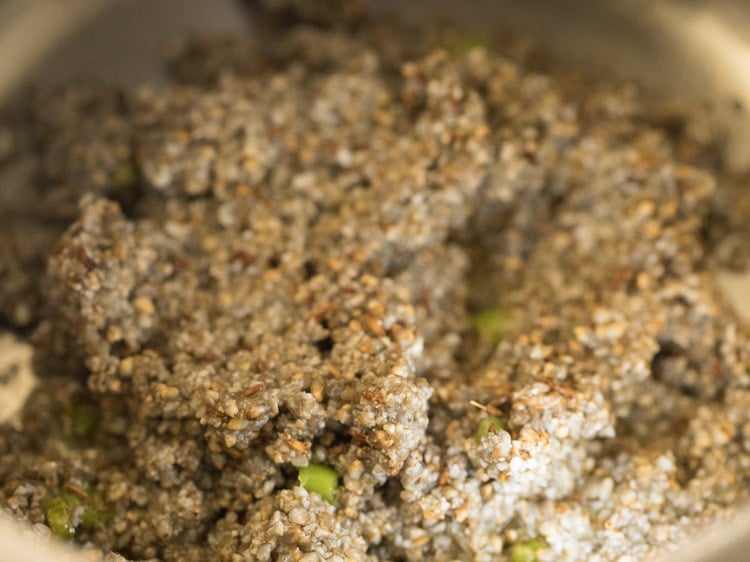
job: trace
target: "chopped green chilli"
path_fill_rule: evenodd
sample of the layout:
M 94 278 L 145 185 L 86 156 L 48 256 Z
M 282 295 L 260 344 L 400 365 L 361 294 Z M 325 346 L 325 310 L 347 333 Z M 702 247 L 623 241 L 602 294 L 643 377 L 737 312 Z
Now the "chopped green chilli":
M 504 427 L 502 422 L 499 418 L 490 416 L 492 417 L 483 418 L 480 422 L 476 434 L 476 439 L 477 443 L 480 443 L 482 439 L 488 432 L 492 431 L 493 433 L 503 429 Z
M 478 33 L 465 33 L 460 36 L 455 38 L 455 40 L 449 41 L 446 47 L 450 55 L 457 57 L 467 54 L 473 50 L 479 48 L 486 48 L 488 45 L 488 40 L 486 36 Z
M 69 494 L 64 494 L 45 500 L 42 505 L 47 523 L 54 535 L 62 539 L 69 540 L 73 538 L 75 534 L 75 524 L 76 512 L 81 506 L 80 501 L 76 502 L 76 497 Z
M 85 500 L 72 492 L 67 490 L 53 497 L 45 499 L 42 503 L 42 507 L 48 525 L 55 536 L 68 541 L 73 538 L 79 525 L 86 529 L 90 529 L 107 518 L 106 512 L 97 509 L 98 505 L 102 501 L 91 486 L 87 492 L 88 496 Z
M 494 307 L 476 314 L 473 319 L 474 328 L 481 340 L 494 346 L 498 344 L 502 339 L 504 335 L 505 327 L 510 317 L 510 310 L 499 307 Z
M 320 464 L 311 464 L 300 469 L 298 478 L 301 486 L 308 491 L 317 493 L 327 501 L 333 503 L 335 493 L 338 487 L 339 479 L 339 475 L 334 468 Z
M 87 439 L 91 438 L 96 430 L 96 427 L 99 420 L 99 413 L 96 407 L 89 404 L 76 402 L 70 405 L 67 412 L 70 422 L 70 430 L 74 437 L 81 439 Z
M 516 544 L 511 548 L 510 562 L 537 562 L 538 558 L 537 555 L 538 551 L 549 547 L 548 543 L 544 539 L 537 537 L 521 543 Z

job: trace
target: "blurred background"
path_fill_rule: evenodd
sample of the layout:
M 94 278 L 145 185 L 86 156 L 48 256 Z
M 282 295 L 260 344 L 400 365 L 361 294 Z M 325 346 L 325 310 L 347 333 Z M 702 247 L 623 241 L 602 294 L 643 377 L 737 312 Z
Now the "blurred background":
M 510 34 L 526 37 L 536 50 L 547 53 L 551 63 L 603 71 L 636 81 L 657 92 L 689 100 L 708 100 L 734 140 L 727 144 L 727 162 L 733 169 L 750 170 L 750 150 L 746 150 L 750 129 L 749 113 L 736 108 L 750 108 L 750 11 L 745 0 L 471 0 L 411 0 L 405 3 L 392 0 L 369 0 L 373 10 L 384 12 L 397 10 L 402 18 L 466 27 L 486 35 L 500 36 Z M 239 31 L 251 27 L 247 12 L 237 0 L 162 0 L 155 2 L 144 0 L 0 0 L 0 104 L 27 82 L 56 82 L 83 77 L 97 77 L 109 82 L 153 82 L 163 79 L 161 54 L 168 38 L 180 32 L 196 30 L 203 32 Z
M 595 80 L 600 76 L 636 82 L 652 96 L 659 96 L 681 109 L 699 103 L 713 120 L 711 126 L 721 139 L 722 159 L 719 172 L 736 188 L 738 183 L 747 183 L 750 176 L 750 13 L 744 0 L 414 0 L 366 0 L 374 12 L 398 12 L 399 19 L 420 23 L 428 22 L 438 28 L 466 30 L 483 37 L 537 69 L 563 74 L 569 70 Z M 29 84 L 66 82 L 72 79 L 96 79 L 113 84 L 156 83 L 165 81 L 164 52 L 174 38 L 184 33 L 263 32 L 254 25 L 247 5 L 270 0 L 108 0 L 0 0 L 0 110 Z M 720 280 L 738 311 L 750 321 L 750 276 L 728 272 Z M 0 155 L 5 141 L 0 127 Z

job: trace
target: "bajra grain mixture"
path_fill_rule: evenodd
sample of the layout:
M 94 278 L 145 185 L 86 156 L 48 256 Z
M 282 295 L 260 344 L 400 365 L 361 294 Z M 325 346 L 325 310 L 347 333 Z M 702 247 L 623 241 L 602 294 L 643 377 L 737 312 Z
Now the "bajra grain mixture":
M 647 120 L 634 90 L 601 85 L 571 96 L 553 78 L 526 70 L 481 47 L 434 50 L 393 42 L 394 36 L 349 5 L 345 17 L 330 25 L 338 3 L 261 2 L 267 24 L 290 24 L 284 35 L 259 46 L 248 38 L 194 38 L 179 44 L 168 62 L 175 82 L 165 88 L 116 88 L 80 85 L 34 92 L 21 127 L 10 127 L 18 157 L 33 163 L 34 179 L 6 212 L 0 267 L 0 309 L 8 325 L 33 342 L 39 384 L 16 421 L 0 428 L 0 501 L 6 514 L 85 547 L 92 558 L 162 561 L 642 561 L 677 544 L 746 496 L 750 465 L 750 349 L 746 332 L 723 302 L 712 278 L 715 261 L 705 240 L 716 189 L 711 175 L 677 161 L 673 138 Z

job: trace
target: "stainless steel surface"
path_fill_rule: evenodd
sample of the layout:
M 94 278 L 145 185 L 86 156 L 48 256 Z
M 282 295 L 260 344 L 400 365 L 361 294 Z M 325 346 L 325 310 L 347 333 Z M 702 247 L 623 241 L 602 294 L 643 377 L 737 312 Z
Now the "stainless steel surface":
M 0 105 L 28 82 L 60 82 L 74 78 L 93 78 L 116 83 L 158 82 L 163 79 L 162 55 L 166 42 L 177 33 L 192 30 L 206 31 L 246 31 L 248 27 L 246 13 L 232 0 L 205 1 L 201 0 L 112 0 L 105 2 L 93 0 L 0 0 Z
M 86 558 L 66 546 L 53 541 L 40 540 L 35 532 L 7 519 L 0 518 L 0 562 L 85 562 Z
M 696 533 L 694 537 L 675 552 L 664 556 L 659 562 L 747 562 L 750 558 L 750 506 L 744 506 L 733 519 L 704 534 L 703 530 Z
M 102 2 L 73 2 L 69 3 L 48 1 L 5 0 L 0 3 L 0 53 L 4 53 L 0 58 L 0 103 L 13 92 L 23 80 L 27 74 L 63 40 L 72 34 L 88 20 L 105 8 Z

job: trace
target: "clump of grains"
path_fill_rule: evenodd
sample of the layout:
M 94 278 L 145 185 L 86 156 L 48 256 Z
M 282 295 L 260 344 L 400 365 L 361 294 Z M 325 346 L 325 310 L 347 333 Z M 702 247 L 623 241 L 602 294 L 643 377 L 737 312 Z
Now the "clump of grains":
M 258 2 L 272 22 L 304 22 L 261 51 L 245 39 L 187 39 L 172 51 L 173 86 L 120 91 L 79 86 L 35 94 L 29 127 L 16 133 L 35 164 L 39 205 L 27 204 L 26 224 L 41 229 L 22 254 L 0 253 L 0 312 L 16 326 L 33 325 L 42 379 L 16 424 L 0 428 L 0 504 L 12 516 L 132 560 L 291 560 L 570 561 L 645 560 L 681 541 L 696 522 L 704 524 L 747 495 L 744 484 L 750 473 L 750 347 L 745 327 L 726 309 L 713 281 L 713 262 L 703 243 L 717 187 L 709 174 L 676 161 L 669 136 L 645 122 L 631 91 L 570 97 L 553 78 L 528 71 L 480 47 L 449 54 L 437 50 L 399 61 L 378 42 L 377 21 L 364 23 L 357 2 Z M 90 504 L 102 515 L 84 526 L 74 519 Z

